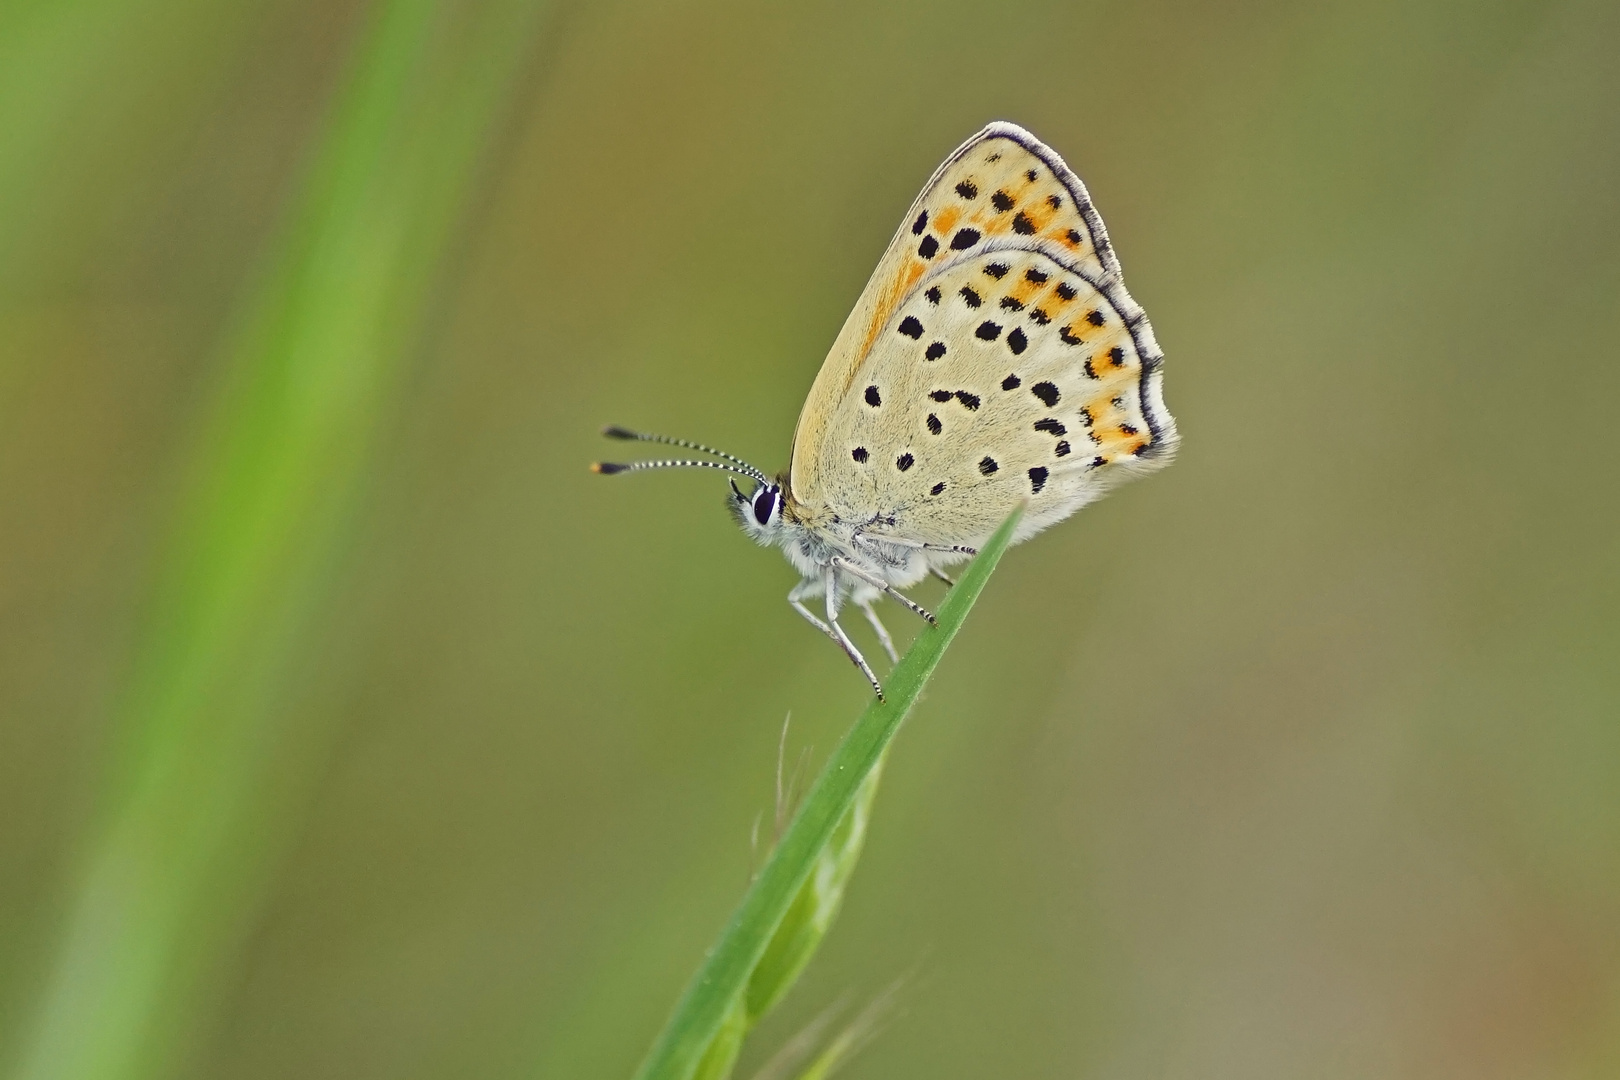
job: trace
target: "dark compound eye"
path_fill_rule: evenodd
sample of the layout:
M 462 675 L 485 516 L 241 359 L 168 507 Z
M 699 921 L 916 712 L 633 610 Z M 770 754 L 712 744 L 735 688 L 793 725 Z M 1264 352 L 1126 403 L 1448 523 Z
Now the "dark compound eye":
M 776 505 L 778 494 L 776 488 L 766 488 L 755 497 L 753 508 L 754 515 L 758 523 L 762 526 L 768 524 Z

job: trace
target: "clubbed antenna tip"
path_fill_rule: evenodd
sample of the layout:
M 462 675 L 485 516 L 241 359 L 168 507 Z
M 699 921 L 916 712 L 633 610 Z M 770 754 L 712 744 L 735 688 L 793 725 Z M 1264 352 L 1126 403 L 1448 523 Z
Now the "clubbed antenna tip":
M 623 472 L 628 470 L 630 466 L 623 464 L 615 463 L 597 462 L 590 465 L 590 470 L 594 473 L 606 475 L 611 475 Z
M 608 425 L 602 429 L 601 434 L 606 437 L 625 440 L 637 440 L 643 438 L 638 433 L 616 425 Z

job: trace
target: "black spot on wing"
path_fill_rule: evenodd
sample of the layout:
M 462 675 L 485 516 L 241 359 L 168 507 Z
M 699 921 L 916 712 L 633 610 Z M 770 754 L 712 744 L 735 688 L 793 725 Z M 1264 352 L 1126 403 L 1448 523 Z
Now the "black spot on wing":
M 1012 224 L 1013 231 L 1021 235 L 1031 235 L 1035 233 L 1036 227 L 1034 223 L 1024 212 L 1021 211 L 1015 215 Z
M 971 200 L 977 197 L 978 191 L 976 185 L 970 180 L 964 180 L 955 185 L 955 190 L 958 195 L 965 200 Z
M 915 221 L 912 227 L 912 231 L 914 235 L 920 235 L 926 227 L 928 216 L 927 211 L 923 210 Z
M 998 463 L 991 457 L 985 456 L 978 464 L 978 468 L 982 475 L 988 476 L 998 471 L 999 467 Z
M 1048 381 L 1043 381 L 1031 386 L 1031 393 L 1043 402 L 1048 408 L 1055 407 L 1060 398 L 1059 390 L 1054 384 Z
M 935 341 L 925 351 L 925 359 L 929 361 L 933 361 L 945 356 L 947 349 L 943 342 Z
M 997 280 L 1001 279 L 1008 273 L 1009 269 L 1008 265 L 1001 263 L 990 263 L 983 268 L 985 274 Z
M 901 454 L 896 460 L 896 469 L 902 472 L 907 471 L 914 463 L 913 455 L 908 452 Z
M 1055 456 L 1060 457 L 1068 455 L 1071 451 L 1070 444 L 1066 441 L 1061 441 L 1056 444 L 1054 450 Z
M 907 316 L 898 327 L 898 332 L 915 340 L 920 338 L 923 332 L 923 326 L 915 316 Z
M 930 495 L 936 496 L 940 494 L 944 491 L 946 486 L 945 482 L 941 481 L 932 486 L 929 492 Z
M 941 293 L 938 286 L 928 288 L 924 294 L 931 304 L 938 305 L 941 298 Z
M 1060 328 L 1059 335 L 1060 339 L 1066 344 L 1072 346 L 1081 344 L 1083 339 L 1076 336 L 1071 332 L 1073 328 L 1069 326 Z
M 1047 469 L 1041 465 L 1029 469 L 1028 474 L 1031 484 L 1032 493 L 1039 493 L 1043 488 L 1049 475 Z
M 1008 335 L 1007 344 L 1011 352 L 1015 355 L 1021 354 L 1027 347 L 1028 341 L 1022 330 L 1015 327 Z
M 1062 204 L 1062 198 L 1056 194 L 1047 195 L 1047 202 L 1054 210 L 1060 208 Z
M 874 385 L 871 385 L 866 388 L 864 399 L 869 406 L 873 407 L 877 407 L 881 405 L 881 396 L 878 387 Z
M 1086 313 L 1086 319 L 1091 325 L 1100 327 L 1106 324 L 1106 316 L 1099 310 L 1094 309 Z
M 863 447 L 858 446 L 851 451 L 852 458 L 855 462 L 864 464 L 868 460 L 869 456 L 868 451 Z
M 1001 388 L 1005 391 L 1010 391 L 1018 388 L 1021 384 L 1020 378 L 1015 374 L 1009 374 L 1001 383 Z
M 993 205 L 998 212 L 1004 213 L 1012 209 L 1015 204 L 1014 200 L 1004 191 L 998 190 L 992 195 L 991 200 Z
M 965 286 L 958 292 L 969 308 L 976 308 L 982 305 L 982 298 L 979 293 L 974 290 L 969 286 Z
M 1108 355 L 1110 360 L 1114 366 L 1118 367 L 1123 366 L 1124 358 L 1124 349 L 1120 346 L 1116 345 L 1109 350 Z
M 1051 418 L 1046 418 L 1036 422 L 1033 426 L 1035 430 L 1049 433 L 1058 436 L 1066 435 L 1066 427 L 1058 420 Z
M 932 259 L 937 252 L 939 245 L 937 239 L 931 235 L 928 235 L 923 238 L 918 248 L 918 255 L 925 259 Z
M 981 236 L 978 230 L 971 228 L 962 228 L 953 237 L 950 245 L 953 250 L 961 251 L 971 247 L 979 241 Z
M 1003 327 L 987 319 L 976 328 L 975 334 L 980 340 L 991 341 L 996 340 L 1001 333 Z
M 980 405 L 980 398 L 976 395 L 968 391 L 958 390 L 954 395 L 957 400 L 966 408 L 970 411 L 974 411 L 978 409 Z
M 1039 325 L 1046 325 L 1051 321 L 1049 315 L 1043 309 L 1035 308 L 1029 312 L 1029 318 Z
M 937 435 L 941 433 L 942 429 L 942 424 L 937 415 L 930 413 L 926 419 L 926 425 L 931 434 Z
M 1029 267 L 1024 274 L 1025 279 L 1031 283 L 1040 284 L 1044 283 L 1049 279 L 1049 275 L 1045 272 L 1035 267 Z
M 933 391 L 928 396 L 933 400 L 941 403 L 950 401 L 954 395 L 951 391 L 942 389 Z
M 1006 296 L 999 302 L 1002 309 L 1016 312 L 1023 309 L 1024 305 L 1023 301 L 1011 296 Z
M 1055 290 L 1056 294 L 1062 299 L 1066 301 L 1070 301 L 1076 297 L 1077 292 L 1070 282 L 1063 282 L 1058 285 Z

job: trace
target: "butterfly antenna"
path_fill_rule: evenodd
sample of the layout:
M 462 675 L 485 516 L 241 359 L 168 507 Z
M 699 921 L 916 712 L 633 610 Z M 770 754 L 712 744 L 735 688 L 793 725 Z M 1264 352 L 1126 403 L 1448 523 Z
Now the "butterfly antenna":
M 602 434 L 607 437 L 624 440 L 661 443 L 698 451 L 729 461 L 740 468 L 726 470 L 753 478 L 767 484 L 772 482 L 762 471 L 736 456 L 696 442 L 667 436 L 637 432 L 613 424 L 602 429 Z M 724 468 L 718 464 L 690 461 L 643 462 L 633 467 L 702 466 Z M 608 473 L 626 470 L 622 467 L 609 468 L 605 465 L 599 467 L 593 465 L 593 471 Z
M 674 467 L 692 467 L 717 469 L 758 480 L 767 484 L 772 483 L 756 470 L 746 470 L 723 462 L 689 459 L 667 459 L 642 461 L 627 463 L 595 462 L 590 467 L 591 471 L 599 474 L 610 475 L 652 469 Z

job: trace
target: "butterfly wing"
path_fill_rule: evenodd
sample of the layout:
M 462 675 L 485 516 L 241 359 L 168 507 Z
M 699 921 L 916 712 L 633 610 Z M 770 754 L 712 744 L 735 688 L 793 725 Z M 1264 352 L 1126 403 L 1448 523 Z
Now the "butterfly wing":
M 1066 516 L 1119 481 L 1164 466 L 1178 439 L 1160 392 L 1160 354 L 1145 316 L 1126 291 L 1103 225 L 1080 181 L 1055 153 L 1017 125 L 996 122 L 977 134 L 946 160 L 913 205 L 823 364 L 800 416 L 792 452 L 791 491 L 798 504 L 850 520 L 892 519 L 891 534 L 930 543 L 975 545 L 1026 496 L 1031 502 L 1019 534 L 1027 535 Z

